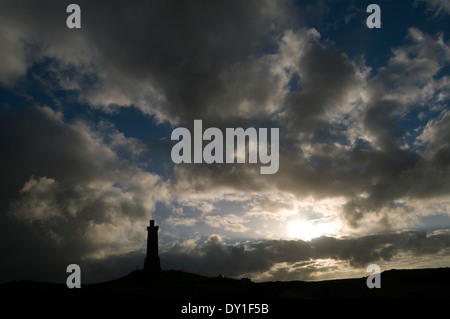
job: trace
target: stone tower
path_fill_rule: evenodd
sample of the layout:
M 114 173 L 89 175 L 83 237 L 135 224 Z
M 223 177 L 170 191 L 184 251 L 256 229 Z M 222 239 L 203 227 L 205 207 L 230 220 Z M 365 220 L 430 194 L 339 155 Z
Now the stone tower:
M 144 270 L 149 271 L 156 272 L 161 271 L 160 261 L 158 253 L 158 233 L 159 227 L 155 225 L 155 221 L 150 219 L 150 226 L 146 228 L 148 232 L 147 245 L 147 252 L 144 265 Z

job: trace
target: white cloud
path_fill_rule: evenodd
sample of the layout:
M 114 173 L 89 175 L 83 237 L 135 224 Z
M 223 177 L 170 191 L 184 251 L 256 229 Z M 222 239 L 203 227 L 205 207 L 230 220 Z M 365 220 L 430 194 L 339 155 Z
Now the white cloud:
M 429 159 L 431 159 L 435 156 L 438 151 L 448 146 L 448 139 L 450 136 L 450 112 L 446 110 L 441 112 L 439 118 L 431 119 L 426 125 L 419 136 L 417 137 L 416 142 L 419 146 L 424 146 L 425 148 L 424 156 Z
M 31 223 L 37 221 L 46 222 L 53 218 L 64 218 L 63 214 L 60 212 L 56 198 L 57 194 L 62 191 L 58 182 L 51 178 L 31 176 L 29 180 L 25 183 L 20 191 L 21 198 L 20 201 L 16 201 L 12 202 L 12 208 L 10 212 L 11 215 L 21 220 L 24 220 Z
M 194 218 L 189 218 L 173 217 L 171 216 L 164 221 L 170 224 L 178 226 L 179 225 L 188 226 L 192 226 L 198 222 L 198 220 Z
M 230 214 L 228 215 L 208 216 L 204 216 L 202 219 L 205 223 L 212 227 L 219 228 L 223 229 L 227 231 L 237 232 L 241 233 L 249 230 L 249 228 L 243 225 L 245 223 L 245 219 L 237 215 Z
M 26 62 L 26 54 L 21 37 L 21 33 L 19 30 L 15 30 L 3 25 L 0 25 L 0 43 L 2 43 L 2 50 L 0 50 L 0 83 L 10 85 L 15 82 L 15 80 L 26 72 L 28 66 Z

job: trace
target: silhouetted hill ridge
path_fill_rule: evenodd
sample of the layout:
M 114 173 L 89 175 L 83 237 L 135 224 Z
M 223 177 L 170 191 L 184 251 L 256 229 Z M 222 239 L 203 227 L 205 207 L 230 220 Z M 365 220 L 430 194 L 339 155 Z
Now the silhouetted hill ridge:
M 140 298 L 188 300 L 198 299 L 237 300 L 305 299 L 368 299 L 439 298 L 450 299 L 450 268 L 434 268 L 436 269 L 390 270 L 381 273 L 381 288 L 369 289 L 366 284 L 367 277 L 348 279 L 341 279 L 309 282 L 305 281 L 291 281 L 253 282 L 248 279 L 233 279 L 220 276 L 214 277 L 207 277 L 196 274 L 173 270 L 167 270 L 156 273 L 151 273 L 140 270 L 134 271 L 122 277 L 106 282 L 82 285 L 80 289 L 68 289 L 65 284 L 29 281 L 17 281 L 6 283 L 0 285 L 0 293 L 2 297 L 15 298 L 54 298 L 59 299 L 72 298 L 89 299 L 124 298 L 129 299 Z

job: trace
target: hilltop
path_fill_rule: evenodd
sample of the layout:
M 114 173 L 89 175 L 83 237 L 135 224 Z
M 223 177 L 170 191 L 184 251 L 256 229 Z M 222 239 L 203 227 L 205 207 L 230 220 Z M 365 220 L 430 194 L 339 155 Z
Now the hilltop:
M 142 298 L 149 299 L 193 300 L 197 299 L 208 300 L 264 300 L 297 299 L 367 299 L 442 298 L 446 299 L 450 298 L 450 268 L 438 268 L 434 269 L 400 270 L 389 270 L 381 273 L 381 289 L 369 289 L 366 285 L 366 277 L 358 278 L 320 281 L 312 282 L 300 281 L 255 283 L 248 279 L 234 279 L 223 277 L 207 277 L 195 274 L 172 270 L 167 270 L 155 273 L 149 273 L 142 270 L 134 271 L 123 277 L 110 281 L 101 283 L 82 285 L 80 289 L 70 289 L 63 284 L 27 281 L 17 281 L 6 283 L 0 285 L 0 293 L 2 297 L 15 298 L 87 299 L 106 299 L 113 298 L 138 299 Z

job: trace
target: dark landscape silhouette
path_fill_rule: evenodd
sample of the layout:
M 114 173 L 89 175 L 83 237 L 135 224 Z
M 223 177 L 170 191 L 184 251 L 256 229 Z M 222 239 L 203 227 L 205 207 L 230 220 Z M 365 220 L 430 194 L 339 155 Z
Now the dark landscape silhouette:
M 155 225 L 155 221 L 151 220 L 148 228 L 147 251 L 143 270 L 135 270 L 125 276 L 106 282 L 82 285 L 80 289 L 69 289 L 66 284 L 30 281 L 14 281 L 6 283 L 0 285 L 0 293 L 2 297 L 15 298 L 38 298 L 61 299 L 72 298 L 89 299 L 122 298 L 131 299 L 161 299 L 192 300 L 196 299 L 237 300 L 328 299 L 365 299 L 446 298 L 450 298 L 450 268 L 421 269 L 409 270 L 389 270 L 381 273 L 381 288 L 368 289 L 366 282 L 367 277 L 348 279 L 318 281 L 254 282 L 247 278 L 237 279 L 227 278 L 220 275 L 216 277 L 210 277 L 174 270 L 161 270 L 158 252 L 158 234 L 159 227 Z
M 14 281 L 0 285 L 0 291 L 3 297 L 32 298 L 71 298 L 101 299 L 106 298 L 182 299 L 266 300 L 277 299 L 400 299 L 418 298 L 431 299 L 437 298 L 442 299 L 450 299 L 450 268 L 437 268 L 435 269 L 398 270 L 390 270 L 381 273 L 381 288 L 369 289 L 366 285 L 366 277 L 360 278 L 319 281 L 313 282 L 300 281 L 276 282 L 264 282 L 256 283 L 246 278 L 242 279 L 233 279 L 220 276 L 214 277 L 208 277 L 180 271 L 168 270 L 157 272 L 150 272 L 143 270 L 136 270 L 125 276 L 111 281 L 101 283 L 82 285 L 80 289 L 70 289 L 64 284 L 29 281 Z

